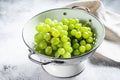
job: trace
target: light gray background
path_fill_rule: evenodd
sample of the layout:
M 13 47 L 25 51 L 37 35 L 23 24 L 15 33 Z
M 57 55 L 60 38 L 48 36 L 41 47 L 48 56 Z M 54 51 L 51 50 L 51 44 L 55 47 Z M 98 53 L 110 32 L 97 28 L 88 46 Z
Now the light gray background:
M 28 54 L 27 48 L 24 43 L 23 44 L 21 33 L 22 35 L 22 30 L 24 23 L 25 23 L 32 17 L 38 13 L 45 10 L 53 8 L 60 7 L 73 1 L 79 1 L 77 0 L 0 0 L 0 80 L 120 80 L 120 76 L 119 78 L 120 72 L 120 63 L 115 62 L 111 60 L 102 60 L 93 56 L 92 58 L 88 60 L 88 65 L 84 71 L 79 75 L 75 77 L 67 79 L 56 78 L 44 72 L 40 66 L 28 60 L 27 56 Z M 107 8 L 115 12 L 120 13 L 120 9 L 119 5 L 120 1 L 118 0 L 102 0 L 106 8 Z

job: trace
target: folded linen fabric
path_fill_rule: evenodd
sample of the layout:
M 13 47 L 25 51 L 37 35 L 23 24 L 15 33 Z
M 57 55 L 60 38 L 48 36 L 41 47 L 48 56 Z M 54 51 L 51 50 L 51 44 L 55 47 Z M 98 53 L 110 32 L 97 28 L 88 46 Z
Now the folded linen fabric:
M 102 2 L 99 0 L 90 0 L 86 1 L 78 1 L 70 3 L 67 5 L 63 7 L 70 8 L 71 8 L 75 6 L 79 6 L 82 7 L 80 6 L 86 7 L 90 9 L 90 13 L 91 13 L 97 17 L 98 17 L 99 20 L 104 24 L 105 28 L 105 39 L 102 44 L 97 50 L 96 53 L 98 54 L 98 53 L 103 55 L 103 57 L 105 56 L 115 61 L 120 62 L 120 15 L 111 11 L 106 9 Z M 98 57 L 101 55 L 97 55 L 93 54 L 97 57 Z

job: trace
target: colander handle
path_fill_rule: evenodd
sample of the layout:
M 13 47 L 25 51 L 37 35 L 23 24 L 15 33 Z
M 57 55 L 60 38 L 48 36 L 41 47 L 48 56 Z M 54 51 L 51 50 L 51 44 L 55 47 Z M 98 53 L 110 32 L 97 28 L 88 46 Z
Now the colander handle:
M 30 49 L 29 51 L 30 53 L 29 52 L 28 57 L 31 61 L 41 65 L 46 65 L 52 63 L 63 64 L 65 62 L 63 61 L 52 60 L 48 62 L 42 62 L 37 60 L 33 58 L 32 59 L 32 55 L 36 54 L 33 52 L 32 53 Z
M 48 65 L 46 64 L 52 63 L 52 61 L 50 62 L 42 62 L 37 60 L 33 58 L 32 57 L 33 53 L 30 52 L 28 55 L 28 57 L 31 61 L 41 65 Z
M 82 6 L 73 6 L 72 9 L 78 9 L 83 10 L 89 13 L 90 13 L 90 9 L 88 7 Z

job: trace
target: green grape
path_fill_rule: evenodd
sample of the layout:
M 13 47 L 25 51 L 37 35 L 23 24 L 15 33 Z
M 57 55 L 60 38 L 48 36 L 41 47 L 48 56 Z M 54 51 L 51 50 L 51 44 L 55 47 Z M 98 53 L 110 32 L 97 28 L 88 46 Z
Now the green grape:
M 45 21 L 46 24 L 51 24 L 52 20 L 50 18 L 46 18 Z
M 62 26 L 56 26 L 55 28 L 59 31 L 63 30 L 62 29 Z
M 79 56 L 80 55 L 80 51 L 77 49 L 73 51 L 73 55 L 75 56 Z
M 68 33 L 68 32 L 64 30 L 61 30 L 60 33 L 60 37 L 63 37 L 65 34 L 67 37 Z
M 45 50 L 45 54 L 49 56 L 52 55 L 52 47 L 48 46 L 47 47 Z
M 74 29 L 75 25 L 74 27 L 74 24 L 70 24 L 69 27 L 70 30 Z
M 69 36 L 68 38 L 68 42 L 71 42 L 71 40 Z
M 57 45 L 59 48 L 63 47 L 63 43 L 61 42 Z
M 71 58 L 71 53 L 67 52 L 63 55 L 62 54 L 62 58 Z
M 88 27 L 81 27 L 81 32 L 87 32 L 88 31 Z
M 48 41 L 52 38 L 51 37 L 50 33 L 45 33 L 44 35 L 44 39 L 47 41 Z
M 59 58 L 60 57 L 60 53 L 59 55 L 58 51 L 56 51 L 54 56 L 56 57 L 54 58 Z
M 55 27 L 51 27 L 51 33 L 57 30 Z
M 45 53 L 44 49 L 40 49 L 38 52 L 41 54 L 45 54 Z
M 53 20 L 54 25 L 55 24 L 59 22 L 57 20 Z
M 48 24 L 44 24 L 44 27 L 43 30 L 44 30 L 44 32 L 49 32 L 50 31 L 50 26 Z M 44 30 L 45 29 L 45 30 Z
M 50 27 L 54 27 L 55 25 L 56 24 L 52 21 L 49 25 Z
M 87 51 L 88 49 L 88 51 L 92 49 L 92 48 L 91 44 L 87 44 L 85 45 L 86 49 Z
M 75 22 L 76 24 L 79 23 L 79 19 L 75 19 Z
M 59 26 L 63 26 L 63 23 L 62 22 L 58 22 Z
M 51 44 L 54 45 L 60 44 L 58 43 L 60 42 L 59 38 L 52 38 L 51 40 Z
M 90 31 L 88 31 L 89 36 L 92 36 L 94 34 Z
M 76 39 L 80 42 L 82 39 L 83 41 L 82 35 L 81 37 Z
M 35 45 L 34 48 L 34 50 L 39 51 L 41 50 L 39 46 L 40 45 Z
M 62 23 L 66 25 L 70 24 L 69 23 L 68 19 L 64 19 L 66 18 L 62 19 Z
M 61 41 L 63 42 L 67 42 L 68 41 L 68 37 L 67 36 L 63 36 L 62 38 L 61 36 Z
M 72 42 L 72 44 L 77 43 L 78 43 L 78 39 L 73 39 Z
M 36 27 L 36 31 L 38 32 L 42 32 L 44 23 L 39 23 Z
M 68 47 L 64 49 L 66 50 L 66 51 L 70 53 L 72 53 L 73 49 L 72 47 Z
M 93 41 L 93 37 L 90 37 L 85 40 L 89 43 L 92 43 Z
M 75 25 L 76 30 L 77 29 L 81 29 L 82 25 L 83 24 L 78 23 L 76 24 Z
M 63 46 L 65 49 L 71 46 L 71 43 L 69 42 L 65 42 L 63 45 Z
M 57 29 L 53 29 L 52 32 L 52 36 L 55 37 L 59 37 L 60 34 L 58 30 Z
M 91 46 L 91 50 L 94 46 L 94 44 L 90 44 Z
M 89 32 L 90 30 L 91 32 L 91 28 L 89 27 L 87 27 Z
M 86 47 L 84 46 L 80 46 L 79 49 L 80 52 L 83 53 L 86 51 Z
M 86 41 L 85 40 L 81 40 L 80 42 L 80 46 L 81 45 L 85 46 L 86 45 Z
M 45 49 L 47 46 L 47 44 L 45 40 L 44 40 L 39 43 L 39 47 L 42 49 Z
M 74 36 L 77 34 L 77 30 L 76 29 L 72 29 L 71 31 L 71 35 Z
M 50 46 L 52 47 L 52 50 L 57 50 L 57 46 L 55 45 Z
M 66 31 L 68 30 L 68 26 L 66 25 L 64 25 L 62 26 L 63 30 L 67 30 Z
M 83 32 L 82 36 L 83 36 L 84 39 L 86 39 L 90 36 L 88 32 Z
M 75 20 L 73 19 L 69 19 L 69 24 L 75 24 Z
M 73 46 L 74 49 L 77 49 L 79 47 L 79 43 L 74 43 Z
M 77 38 L 81 38 L 81 34 L 82 35 L 80 31 L 78 31 L 75 36 Z
M 36 33 L 34 37 L 34 41 L 38 44 L 44 39 L 43 37 L 43 33 Z
M 60 48 L 59 47 L 58 52 L 60 55 L 64 55 L 65 51 L 65 49 L 64 48 Z

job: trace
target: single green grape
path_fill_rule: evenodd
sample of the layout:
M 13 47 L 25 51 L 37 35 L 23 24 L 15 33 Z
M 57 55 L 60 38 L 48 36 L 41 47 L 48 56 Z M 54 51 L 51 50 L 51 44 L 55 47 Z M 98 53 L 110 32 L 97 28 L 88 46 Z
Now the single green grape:
M 39 51 L 41 50 L 39 46 L 40 45 L 35 45 L 34 48 L 34 50 Z
M 69 24 L 75 24 L 76 23 L 74 19 L 69 19 Z
M 66 31 L 68 30 L 68 26 L 66 25 L 64 25 L 62 26 L 63 30 L 67 30 Z
M 59 25 L 62 26 L 63 26 L 63 23 L 62 22 L 58 22 Z
M 62 18 L 62 23 L 66 25 L 70 24 L 69 23 L 68 19 L 64 18 L 63 20 Z
M 79 43 L 74 43 L 73 46 L 74 49 L 77 49 L 79 47 Z
M 59 31 L 63 30 L 63 27 L 61 26 L 56 26 L 55 28 Z
M 91 31 L 88 31 L 89 36 L 91 37 L 93 34 Z
M 73 51 L 73 55 L 75 56 L 79 56 L 80 55 L 80 51 L 77 49 Z
M 77 30 L 76 29 L 72 29 L 71 31 L 71 35 L 74 36 L 77 34 Z
M 71 53 L 67 52 L 63 55 L 62 54 L 62 58 L 71 58 Z
M 39 43 L 39 47 L 42 49 L 45 49 L 47 46 L 47 44 L 45 40 L 44 40 Z
M 50 18 L 46 18 L 45 21 L 46 24 L 51 24 L 52 20 Z
M 65 42 L 64 44 L 63 42 L 63 47 L 66 49 L 71 46 L 71 43 L 69 42 Z
M 89 29 L 87 30 L 91 32 L 91 28 L 90 27 L 86 27 Z
M 49 32 L 50 30 L 50 26 L 48 24 L 44 24 L 43 32 L 44 31 L 45 32 Z
M 73 39 L 72 42 L 72 44 L 77 43 L 78 43 L 78 39 Z
M 81 38 L 81 34 L 82 35 L 80 31 L 78 31 L 75 35 L 76 38 Z
M 81 45 L 85 46 L 86 45 L 86 41 L 85 40 L 81 40 L 80 42 L 80 46 Z
M 60 48 L 63 47 L 63 44 L 60 40 L 60 43 L 56 46 Z
M 88 51 L 92 49 L 92 48 L 91 44 L 87 44 L 85 45 L 86 49 L 87 51 L 88 49 Z
M 88 28 L 86 27 L 81 27 L 81 32 L 87 32 L 88 30 Z
M 86 39 L 90 36 L 88 32 L 83 32 L 82 36 L 83 36 L 84 39 Z
M 58 21 L 54 19 L 53 22 L 54 24 L 58 23 Z
M 55 37 L 59 37 L 60 34 L 58 30 L 57 29 L 53 29 L 52 32 L 52 36 Z
M 60 33 L 60 37 L 63 37 L 65 34 L 67 37 L 68 33 L 68 32 L 64 30 L 61 30 Z
M 71 42 L 71 40 L 69 36 L 68 38 L 68 42 Z
M 74 29 L 75 25 L 74 27 L 74 24 L 70 24 L 68 28 L 71 30 Z
M 80 46 L 79 49 L 80 52 L 83 53 L 86 51 L 86 47 L 84 46 Z
M 57 45 L 51 45 L 52 49 L 53 50 L 57 50 Z
M 50 33 L 45 33 L 44 35 L 44 39 L 47 41 L 48 41 L 52 38 L 51 37 Z
M 64 48 L 60 48 L 59 47 L 58 52 L 60 55 L 64 55 L 65 51 L 65 49 Z
M 54 58 L 59 58 L 60 57 L 60 53 L 59 55 L 58 51 L 56 51 L 54 56 L 56 57 Z
M 36 27 L 36 31 L 38 32 L 42 32 L 44 23 L 39 23 Z
M 36 33 L 34 37 L 34 41 L 38 44 L 44 39 L 43 34 L 44 33 L 38 32 L 40 33 Z
M 63 42 L 67 42 L 68 41 L 68 37 L 67 36 L 63 36 L 62 38 L 61 36 L 61 41 Z
M 89 43 L 92 43 L 93 41 L 93 37 L 90 37 L 85 40 Z
M 52 47 L 48 46 L 47 46 L 45 50 L 45 54 L 49 56 L 52 55 Z
M 75 19 L 75 22 L 76 24 L 79 23 L 79 19 Z
M 51 44 L 54 45 L 60 44 L 58 43 L 60 42 L 59 38 L 52 38 L 51 40 Z
M 70 53 L 72 53 L 73 49 L 72 47 L 67 47 L 69 48 L 65 48 L 66 51 Z
M 82 26 L 82 24 L 78 23 L 76 25 L 75 23 L 75 28 L 80 30 Z

